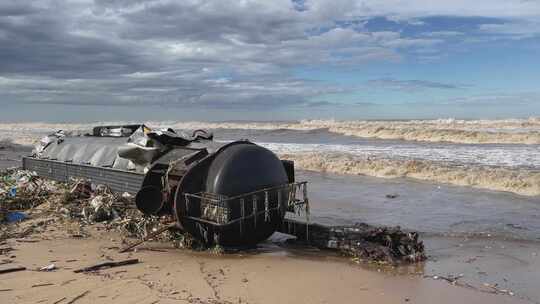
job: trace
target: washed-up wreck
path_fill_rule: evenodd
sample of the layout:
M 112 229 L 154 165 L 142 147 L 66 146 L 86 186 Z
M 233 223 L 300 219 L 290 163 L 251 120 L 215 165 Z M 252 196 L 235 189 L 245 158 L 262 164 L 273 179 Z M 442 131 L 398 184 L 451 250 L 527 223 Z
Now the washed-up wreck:
M 307 182 L 295 180 L 294 162 L 281 160 L 272 152 L 247 140 L 234 141 L 226 143 L 214 141 L 212 134 L 204 130 L 196 130 L 188 134 L 170 129 L 152 129 L 144 125 L 125 125 L 121 126 L 100 126 L 85 134 L 70 134 L 60 131 L 42 139 L 32 155 L 23 158 L 23 168 L 35 172 L 40 176 L 64 182 L 80 178 L 109 187 L 114 192 L 134 194 L 136 207 L 143 213 L 149 215 L 172 215 L 176 220 L 176 227 L 208 246 L 217 245 L 227 247 L 250 246 L 265 240 L 276 231 L 296 236 L 298 241 L 322 248 L 339 249 L 362 258 L 388 261 L 393 263 L 421 261 L 425 258 L 423 246 L 416 233 L 402 231 L 398 228 L 382 228 L 361 224 L 350 226 L 329 227 L 309 222 L 309 206 Z M 292 218 L 286 213 L 297 213 L 301 211 L 308 217 L 303 222 Z

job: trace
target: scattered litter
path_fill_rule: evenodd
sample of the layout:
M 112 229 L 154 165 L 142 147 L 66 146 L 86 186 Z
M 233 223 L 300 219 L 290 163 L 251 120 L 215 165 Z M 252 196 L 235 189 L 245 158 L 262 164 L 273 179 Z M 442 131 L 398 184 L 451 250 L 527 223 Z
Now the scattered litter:
M 23 220 L 27 218 L 27 215 L 21 212 L 10 212 L 6 214 L 5 220 L 9 223 L 18 222 Z
M 52 271 L 57 269 L 56 265 L 54 264 L 49 264 L 49 265 L 41 267 L 39 270 L 40 271 Z
M 491 289 L 492 291 L 493 289 L 493 293 L 500 294 L 504 294 L 512 296 L 514 296 L 514 292 L 511 291 L 506 289 L 502 289 L 498 287 L 498 284 L 494 284 L 484 283 L 483 285 L 486 287 Z
M 126 193 L 113 193 L 108 187 L 101 185 L 96 186 L 84 179 L 73 179 L 67 183 L 56 182 L 39 176 L 32 172 L 16 169 L 11 169 L 0 172 L 0 222 L 7 221 L 9 213 L 20 212 L 34 218 L 34 209 L 54 216 L 37 222 L 32 222 L 32 218 L 23 222 L 21 228 L 14 225 L 0 225 L 0 239 L 17 238 L 25 242 L 40 241 L 23 239 L 32 234 L 43 232 L 49 224 L 58 221 L 64 225 L 67 235 L 71 237 L 88 237 L 85 226 L 99 224 L 100 229 L 119 231 L 125 238 L 135 238 L 139 240 L 125 245 L 121 252 L 127 251 L 149 240 L 172 242 L 175 247 L 202 250 L 209 249 L 202 243 L 188 234 L 171 226 L 171 222 L 177 222 L 172 216 L 155 216 L 145 215 L 136 209 L 133 196 Z M 403 231 L 398 227 L 375 227 L 363 224 L 331 227 L 313 224 L 309 224 L 309 234 L 304 223 L 295 223 L 285 220 L 284 226 L 289 225 L 288 234 L 296 235 L 298 239 L 319 248 L 336 249 L 360 261 L 365 261 L 390 264 L 421 261 L 425 259 L 424 248 L 416 233 Z M 16 195 L 12 198 L 8 192 L 16 186 Z M 222 248 L 209 248 L 216 254 L 222 252 Z M 4 227 L 11 226 L 17 229 L 10 230 Z M 398 194 L 387 194 L 396 198 Z
M 386 198 L 393 199 L 399 197 L 399 194 L 386 194 Z

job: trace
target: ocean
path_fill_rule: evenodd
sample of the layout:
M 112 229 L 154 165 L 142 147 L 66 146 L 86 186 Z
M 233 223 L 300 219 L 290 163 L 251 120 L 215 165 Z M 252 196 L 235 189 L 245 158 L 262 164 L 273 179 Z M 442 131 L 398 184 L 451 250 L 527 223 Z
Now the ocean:
M 202 128 L 211 130 L 218 141 L 229 141 L 239 139 L 248 139 L 266 147 L 285 158 L 294 160 L 299 168 L 319 172 L 355 175 L 363 175 L 386 178 L 406 177 L 425 181 L 509 192 L 529 196 L 540 196 L 540 118 L 529 119 L 473 120 L 440 119 L 430 120 L 346 121 L 324 120 L 314 120 L 279 122 L 200 122 L 154 121 L 144 122 L 151 127 L 166 127 L 186 131 Z M 56 130 L 87 130 L 97 124 L 118 124 L 134 122 L 102 122 L 81 124 L 67 123 L 0 123 L 0 137 L 24 145 L 31 145 L 40 137 Z

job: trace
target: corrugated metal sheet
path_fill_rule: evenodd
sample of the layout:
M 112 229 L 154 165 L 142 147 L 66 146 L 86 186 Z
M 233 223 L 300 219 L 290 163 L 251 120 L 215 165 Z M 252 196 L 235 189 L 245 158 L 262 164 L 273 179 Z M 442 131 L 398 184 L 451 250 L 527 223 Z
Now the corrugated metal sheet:
M 127 192 L 135 195 L 140 188 L 145 174 L 140 173 L 123 171 L 110 168 L 93 167 L 88 165 L 84 165 L 68 163 L 57 161 L 37 159 L 28 157 L 23 157 L 23 168 L 27 170 L 34 171 L 39 175 L 51 178 L 59 181 L 66 182 L 73 178 L 85 178 L 96 184 L 104 184 L 109 186 L 114 192 Z

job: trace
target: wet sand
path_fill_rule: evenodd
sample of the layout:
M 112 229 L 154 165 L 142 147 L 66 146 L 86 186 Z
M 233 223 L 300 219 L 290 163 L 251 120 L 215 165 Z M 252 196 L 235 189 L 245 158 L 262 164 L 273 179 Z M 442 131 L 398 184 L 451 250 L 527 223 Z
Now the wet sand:
M 482 221 L 482 217 L 477 214 L 486 210 L 485 218 L 491 218 L 496 209 L 511 220 L 520 220 L 521 209 L 502 210 L 496 203 L 490 207 L 488 203 L 496 196 L 505 202 L 508 197 L 522 206 L 532 207 L 535 200 L 496 192 L 484 192 L 463 187 L 449 187 L 406 180 L 394 180 L 321 174 L 310 172 L 300 172 L 298 177 L 309 180 L 314 219 L 327 223 L 365 221 L 376 224 L 395 225 L 422 230 L 429 258 L 426 263 L 407 267 L 389 268 L 354 263 L 346 257 L 340 257 L 333 253 L 303 248 L 296 248 L 281 244 L 277 235 L 253 252 L 217 255 L 207 252 L 198 253 L 173 248 L 167 243 L 146 243 L 135 252 L 119 254 L 121 235 L 92 228 L 89 238 L 70 238 L 61 224 L 51 225 L 46 232 L 27 237 L 37 242 L 10 240 L 0 246 L 14 248 L 0 257 L 13 262 L 0 267 L 19 265 L 27 267 L 27 271 L 0 275 L 0 293 L 0 303 L 53 303 L 65 297 L 60 303 L 67 303 L 77 296 L 90 291 L 74 303 L 161 303 L 356 303 L 363 301 L 370 303 L 540 303 L 540 293 L 536 286 L 540 278 L 540 247 L 538 241 L 529 237 L 536 232 L 520 234 L 525 239 L 517 240 L 513 234 L 506 235 L 476 234 L 480 226 L 468 225 L 452 230 L 454 223 Z M 118 260 L 138 257 L 142 263 L 86 274 L 74 274 L 73 269 L 112 259 Z M 15 165 L 24 148 L 0 150 L 0 156 L 11 159 L 0 165 Z M 32 271 L 53 262 L 59 269 L 52 272 Z M 463 275 L 455 285 L 441 278 Z M 512 292 L 513 296 L 506 294 L 494 294 L 493 284 L 498 284 L 497 289 Z M 454 199 L 456 204 L 436 212 L 438 205 L 446 205 Z M 385 199 L 385 194 L 394 192 L 400 195 L 394 200 Z M 527 222 L 533 229 L 535 224 L 533 217 Z M 440 222 L 436 216 L 451 218 Z M 461 210 L 463 203 L 469 204 L 468 209 Z M 44 286 L 31 287 L 40 284 L 55 284 Z M 425 205 L 433 208 L 420 208 Z
M 300 171 L 297 178 L 310 181 L 309 188 L 311 198 L 312 220 L 328 224 L 350 224 L 356 222 L 365 222 L 376 225 L 399 225 L 404 228 L 420 231 L 425 244 L 428 259 L 422 270 L 425 276 L 464 276 L 458 281 L 478 287 L 497 284 L 499 288 L 510 291 L 521 297 L 540 304 L 540 291 L 537 287 L 540 277 L 540 198 L 522 196 L 509 193 L 417 181 L 403 178 L 397 179 L 382 179 L 365 176 L 349 176 Z M 398 273 L 408 273 L 407 269 L 397 269 Z M 387 194 L 398 195 L 393 199 L 386 197 Z

